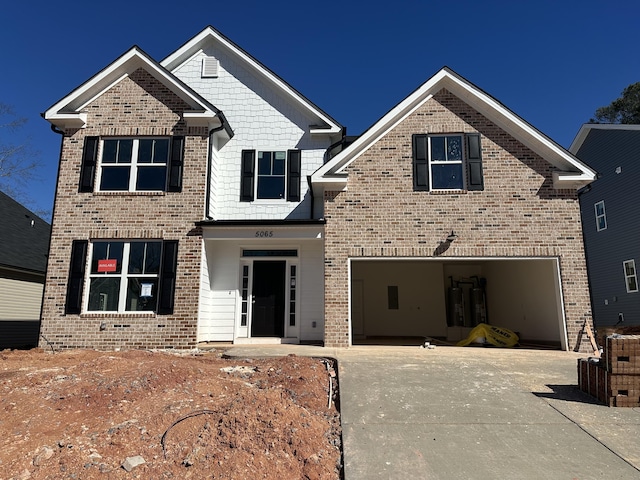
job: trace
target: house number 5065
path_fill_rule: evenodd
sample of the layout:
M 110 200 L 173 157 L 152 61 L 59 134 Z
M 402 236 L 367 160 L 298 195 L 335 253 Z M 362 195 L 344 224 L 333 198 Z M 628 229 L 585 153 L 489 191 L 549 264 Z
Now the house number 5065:
M 262 237 L 260 238 L 269 237 L 273 237 L 273 231 L 256 231 L 255 233 L 255 237 Z

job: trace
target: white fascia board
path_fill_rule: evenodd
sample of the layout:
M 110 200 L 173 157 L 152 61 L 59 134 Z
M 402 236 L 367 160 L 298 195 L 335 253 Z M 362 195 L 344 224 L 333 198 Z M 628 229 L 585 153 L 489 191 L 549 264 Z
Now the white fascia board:
M 346 191 L 348 178 L 346 175 L 334 176 L 329 176 L 325 175 L 325 176 L 312 177 L 312 182 L 314 190 L 318 189 L 330 191 Z
M 540 132 L 490 96 L 458 78 L 450 75 L 447 82 L 451 85 L 450 90 L 468 103 L 515 138 L 537 153 L 550 163 L 563 171 L 595 178 L 596 172 L 583 163 L 566 150 Z
M 193 111 L 189 112 L 184 112 L 183 117 L 188 126 L 198 127 L 199 126 L 205 126 L 210 129 L 220 127 L 222 123 L 216 113 L 211 111 L 207 111 L 203 112 L 198 111 L 194 112 Z
M 589 184 L 595 180 L 594 176 L 587 174 L 583 174 L 571 172 L 560 172 L 556 171 L 552 173 L 553 179 L 553 187 L 556 189 L 579 189 Z
M 163 67 L 172 71 L 189 59 L 197 52 L 202 50 L 202 46 L 210 37 L 229 50 L 270 82 L 272 85 L 281 90 L 293 99 L 298 104 L 328 125 L 328 128 L 314 128 L 310 133 L 315 134 L 330 135 L 334 135 L 342 132 L 342 127 L 306 99 L 299 93 L 289 85 L 255 59 L 221 34 L 213 28 L 209 26 L 180 48 L 160 62 Z
M 391 110 L 350 146 L 331 160 L 312 175 L 312 182 L 322 182 L 326 175 L 343 172 L 348 165 L 435 94 L 443 87 L 466 102 L 514 137 L 562 171 L 574 175 L 579 175 L 584 180 L 595 179 L 596 172 L 509 110 L 490 96 L 463 79 L 444 68 Z
M 56 114 L 50 115 L 45 117 L 50 123 L 61 129 L 77 129 L 84 128 L 86 124 L 87 118 L 87 113 L 66 113 L 64 114 Z
M 133 47 L 114 62 L 48 109 L 44 114 L 44 118 L 59 127 L 70 126 L 61 116 L 79 116 L 83 121 L 78 120 L 72 125 L 78 127 L 83 127 L 87 115 L 80 112 L 83 108 L 130 74 L 139 68 L 143 68 L 165 86 L 187 103 L 203 114 L 216 116 L 217 112 L 213 111 L 209 106 L 179 83 L 175 79 L 170 73 L 150 61 L 137 47 Z

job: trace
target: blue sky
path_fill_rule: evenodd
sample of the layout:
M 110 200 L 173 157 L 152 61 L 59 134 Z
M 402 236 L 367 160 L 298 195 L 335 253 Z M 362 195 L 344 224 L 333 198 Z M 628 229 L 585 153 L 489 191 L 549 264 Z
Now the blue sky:
M 27 192 L 33 209 L 52 209 L 61 137 L 51 131 L 39 114 L 136 44 L 159 62 L 210 24 L 305 95 L 354 134 L 359 134 L 446 64 L 563 146 L 568 147 L 582 124 L 589 120 L 596 109 L 613 101 L 627 85 L 640 81 L 640 57 L 638 53 L 640 4 L 632 0 L 588 1 L 419 1 L 415 0 L 316 2 L 274 0 L 223 2 L 193 0 L 189 2 L 99 1 L 72 4 L 39 0 L 27 3 L 9 2 L 4 6 L 0 42 L 0 102 L 11 105 L 18 115 L 28 120 L 15 140 L 29 142 L 39 153 L 41 179 Z

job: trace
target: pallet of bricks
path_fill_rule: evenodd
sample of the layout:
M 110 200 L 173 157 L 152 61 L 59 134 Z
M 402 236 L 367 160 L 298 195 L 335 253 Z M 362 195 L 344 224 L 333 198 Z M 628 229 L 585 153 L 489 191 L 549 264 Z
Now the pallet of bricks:
M 609 406 L 622 407 L 640 407 L 640 335 L 614 335 L 607 336 L 604 347 L 604 352 L 601 358 L 578 359 L 578 370 L 579 388 Z

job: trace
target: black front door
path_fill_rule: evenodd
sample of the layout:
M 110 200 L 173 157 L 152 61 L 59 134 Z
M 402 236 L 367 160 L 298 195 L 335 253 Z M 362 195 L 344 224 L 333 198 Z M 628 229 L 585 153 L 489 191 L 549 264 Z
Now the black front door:
M 286 261 L 253 261 L 253 301 L 251 331 L 251 337 L 284 337 L 285 285 Z

